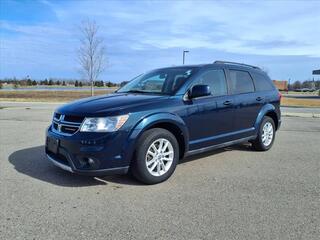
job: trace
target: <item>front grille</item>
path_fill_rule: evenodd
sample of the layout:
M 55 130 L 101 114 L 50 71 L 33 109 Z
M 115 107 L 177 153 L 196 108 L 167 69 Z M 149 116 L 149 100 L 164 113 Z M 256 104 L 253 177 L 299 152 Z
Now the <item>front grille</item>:
M 54 113 L 53 121 L 52 126 L 53 131 L 60 134 L 65 135 L 72 135 L 76 133 L 79 129 L 84 119 L 84 117 L 69 115 L 65 115 L 57 113 Z
M 79 128 L 80 127 L 68 126 L 62 126 L 61 129 L 61 131 L 67 133 L 72 134 L 76 132 Z
M 64 120 L 70 122 L 82 123 L 82 122 L 84 119 L 84 117 L 79 116 L 65 115 Z

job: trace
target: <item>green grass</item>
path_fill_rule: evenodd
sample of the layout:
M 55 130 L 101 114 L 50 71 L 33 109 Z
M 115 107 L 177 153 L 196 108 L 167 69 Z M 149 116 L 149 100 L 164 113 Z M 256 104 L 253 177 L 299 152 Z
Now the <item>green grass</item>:
M 0 101 L 15 101 L 15 102 L 19 101 L 46 102 L 64 102 L 92 96 L 90 91 L 42 91 L 44 90 L 38 91 L 34 91 L 36 90 L 30 91 L 27 90 L 23 91 L 16 91 L 12 90 L 8 91 L 3 90 L 1 91 L 0 92 Z M 101 95 L 111 93 L 114 91 L 112 90 L 98 90 L 100 91 L 95 91 L 95 95 Z

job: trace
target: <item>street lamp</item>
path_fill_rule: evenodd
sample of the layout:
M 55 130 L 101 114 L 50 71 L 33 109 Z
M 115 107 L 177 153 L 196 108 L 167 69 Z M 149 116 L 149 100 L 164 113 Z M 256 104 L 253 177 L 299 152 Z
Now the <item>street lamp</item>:
M 188 50 L 184 50 L 183 53 L 183 66 L 185 63 L 185 54 L 190 52 Z

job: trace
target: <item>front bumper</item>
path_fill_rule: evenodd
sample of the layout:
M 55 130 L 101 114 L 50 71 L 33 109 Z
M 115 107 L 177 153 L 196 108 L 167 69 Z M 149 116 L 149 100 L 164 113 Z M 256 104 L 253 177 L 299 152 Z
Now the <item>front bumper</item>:
M 129 168 L 130 167 L 122 167 L 106 169 L 92 170 L 81 170 L 73 169 L 69 166 L 60 162 L 61 161 L 56 160 L 48 154 L 47 153 L 47 157 L 51 163 L 52 163 L 56 166 L 66 171 L 83 175 L 94 176 L 101 176 L 119 174 L 125 174 L 128 172 Z
M 74 173 L 85 175 L 97 176 L 113 174 L 126 174 L 129 168 L 130 159 L 125 156 L 124 151 L 126 144 L 127 132 L 105 133 L 77 133 L 72 136 L 64 136 L 56 133 L 51 130 L 50 126 L 46 133 L 46 153 L 49 160 L 56 166 L 64 170 Z M 55 146 L 54 151 L 52 148 L 52 140 Z

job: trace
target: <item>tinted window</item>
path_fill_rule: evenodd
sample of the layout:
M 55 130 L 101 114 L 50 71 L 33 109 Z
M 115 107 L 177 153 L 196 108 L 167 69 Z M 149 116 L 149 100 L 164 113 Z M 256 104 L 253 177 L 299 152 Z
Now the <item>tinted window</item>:
M 262 74 L 257 73 L 253 73 L 251 74 L 254 80 L 255 86 L 257 91 L 261 91 L 272 90 L 274 89 L 273 83 L 265 76 Z
M 223 70 L 209 70 L 200 76 L 196 84 L 200 84 L 207 85 L 210 87 L 211 94 L 214 96 L 219 96 L 228 94 L 227 93 L 227 87 L 226 82 L 225 75 Z
M 232 93 L 237 94 L 254 92 L 254 87 L 253 82 L 248 72 L 243 71 L 231 70 L 230 71 L 230 75 L 231 87 Z

